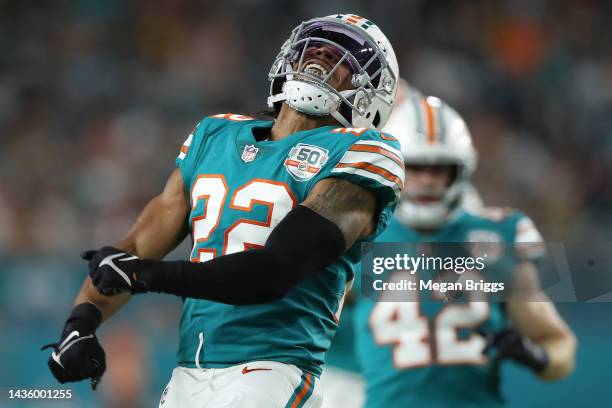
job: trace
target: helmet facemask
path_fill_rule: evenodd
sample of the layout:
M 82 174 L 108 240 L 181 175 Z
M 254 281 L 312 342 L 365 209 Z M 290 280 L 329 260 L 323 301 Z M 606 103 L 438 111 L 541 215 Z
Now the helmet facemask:
M 435 201 L 425 203 L 418 201 L 418 196 L 429 193 L 425 190 L 415 191 L 410 191 L 408 187 L 405 187 L 401 201 L 398 206 L 396 214 L 399 220 L 413 228 L 422 229 L 435 229 L 446 223 L 460 204 L 463 193 L 468 184 L 471 172 L 466 167 L 464 163 L 454 162 L 441 162 L 437 163 L 427 163 L 428 166 L 450 166 L 454 167 L 448 185 L 441 189 L 432 190 L 439 199 Z M 408 162 L 405 166 L 416 165 L 425 165 L 425 163 L 418 163 Z

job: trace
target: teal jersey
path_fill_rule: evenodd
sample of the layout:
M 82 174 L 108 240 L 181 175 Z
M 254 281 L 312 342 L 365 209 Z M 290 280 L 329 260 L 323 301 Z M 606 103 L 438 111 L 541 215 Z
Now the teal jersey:
M 306 198 L 311 190 L 320 180 L 331 177 L 343 178 L 366 188 L 375 193 L 380 204 L 376 232 L 366 240 L 371 240 L 385 228 L 399 197 L 403 182 L 403 170 L 398 141 L 375 130 L 343 128 L 328 126 L 297 132 L 279 141 L 257 141 L 252 131 L 257 128 L 271 128 L 273 122 L 256 120 L 242 115 L 224 114 L 203 119 L 185 142 L 177 160 L 191 204 L 189 220 L 193 243 L 191 258 L 192 262 L 205 262 L 215 257 L 263 246 L 269 234 L 288 212 Z M 334 335 L 347 284 L 352 281 L 359 258 L 360 240 L 336 261 L 323 270 L 300 282 L 281 300 L 259 305 L 236 306 L 189 298 L 185 299 L 180 326 L 179 365 L 186 367 L 225 367 L 255 360 L 271 360 L 295 365 L 318 376 L 327 350 Z M 295 241 L 300 242 L 300 231 L 295 231 Z
M 367 393 L 366 408 L 421 407 L 493 407 L 505 405 L 499 386 L 499 372 L 482 354 L 485 344 L 484 338 L 474 333 L 475 327 L 491 333 L 509 325 L 503 303 L 472 302 L 454 303 L 435 302 L 424 298 L 423 293 L 416 302 L 375 302 L 366 298 L 361 298 L 355 308 L 354 326 L 356 355 L 366 381 Z M 483 210 L 483 214 L 477 215 L 461 211 L 445 226 L 429 235 L 423 235 L 403 225 L 393 217 L 387 229 L 377 238 L 376 242 L 498 242 L 502 243 L 539 242 L 541 238 L 531 220 L 518 211 L 492 208 Z M 512 267 L 518 258 L 514 254 L 501 261 Z

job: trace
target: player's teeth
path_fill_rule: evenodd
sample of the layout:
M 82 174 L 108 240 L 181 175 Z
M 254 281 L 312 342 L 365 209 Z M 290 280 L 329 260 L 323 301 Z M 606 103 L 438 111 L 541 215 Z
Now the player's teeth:
M 322 79 L 326 76 L 328 72 L 327 71 L 324 67 L 318 64 L 309 64 L 305 67 L 304 72 Z

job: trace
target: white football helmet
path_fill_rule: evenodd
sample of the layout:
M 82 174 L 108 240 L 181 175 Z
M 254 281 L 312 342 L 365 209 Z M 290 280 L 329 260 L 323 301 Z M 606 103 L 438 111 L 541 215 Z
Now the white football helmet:
M 402 153 L 406 165 L 457 165 L 456 176 L 444 193 L 440 200 L 425 204 L 415 202 L 413 193 L 404 188 L 402 200 L 396 209 L 396 216 L 401 222 L 414 228 L 432 229 L 440 226 L 447 221 L 455 209 L 462 205 L 465 195 L 472 189 L 470 180 L 477 164 L 477 153 L 473 145 L 470 133 L 462 117 L 452 108 L 438 98 L 431 96 L 424 96 L 402 80 L 398 93 L 404 95 L 395 108 L 384 130 L 399 139 Z
M 381 30 L 369 20 L 355 15 L 345 14 L 338 14 L 304 21 L 293 30 L 289 38 L 283 45 L 273 64 L 268 77 L 271 84 L 268 102 L 269 107 L 278 110 L 281 102 L 285 101 L 292 108 L 302 113 L 313 116 L 331 115 L 345 127 L 382 128 L 386 122 L 393 107 L 399 77 L 397 60 L 391 44 Z M 328 46 L 334 49 L 341 57 L 334 67 L 329 70 L 318 64 L 309 64 L 305 66 L 304 56 L 307 49 L 314 46 Z M 333 73 L 342 63 L 347 63 L 351 70 L 354 89 L 338 91 L 330 85 Z

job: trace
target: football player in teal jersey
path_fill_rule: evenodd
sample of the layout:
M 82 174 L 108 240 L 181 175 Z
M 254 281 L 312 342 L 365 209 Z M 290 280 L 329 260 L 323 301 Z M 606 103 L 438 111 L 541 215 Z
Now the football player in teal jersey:
M 355 15 L 338 15 L 309 20 L 296 27 L 282 47 L 271 69 L 269 106 L 277 111 L 276 121 L 260 121 L 243 115 L 221 114 L 204 118 L 185 141 L 164 191 L 147 205 L 127 236 L 113 247 L 83 253 L 91 267 L 58 343 L 54 345 L 48 366 L 60 383 L 91 378 L 93 387 L 105 370 L 104 352 L 95 335 L 96 328 L 126 303 L 131 293 L 163 292 L 184 298 L 177 366 L 159 404 L 165 407 L 318 407 L 321 399 L 316 385 L 327 348 L 333 338 L 347 285 L 353 280 L 361 242 L 371 240 L 385 228 L 403 188 L 404 169 L 397 140 L 380 132 L 394 103 L 398 77 L 397 61 L 389 41 L 373 22 Z M 189 261 L 159 261 L 190 233 L 193 245 Z
M 576 340 L 550 301 L 543 296 L 535 302 L 508 299 L 505 303 L 481 302 L 446 303 L 430 301 L 421 294 L 421 300 L 401 302 L 378 302 L 361 297 L 355 307 L 355 348 L 366 384 L 366 407 L 493 407 L 505 405 L 500 390 L 499 363 L 505 359 L 511 359 L 528 367 L 544 380 L 555 380 L 568 375 L 573 369 Z M 386 127 L 400 139 L 406 172 L 406 182 L 401 201 L 387 229 L 377 238 L 376 242 L 494 242 L 514 244 L 523 252 L 512 268 L 515 277 L 532 293 L 539 293 L 538 279 L 533 261 L 542 250 L 541 236 L 530 219 L 517 210 L 489 208 L 467 210 L 462 201 L 477 159 L 466 124 L 455 111 L 439 99 L 414 93 L 397 105 Z

